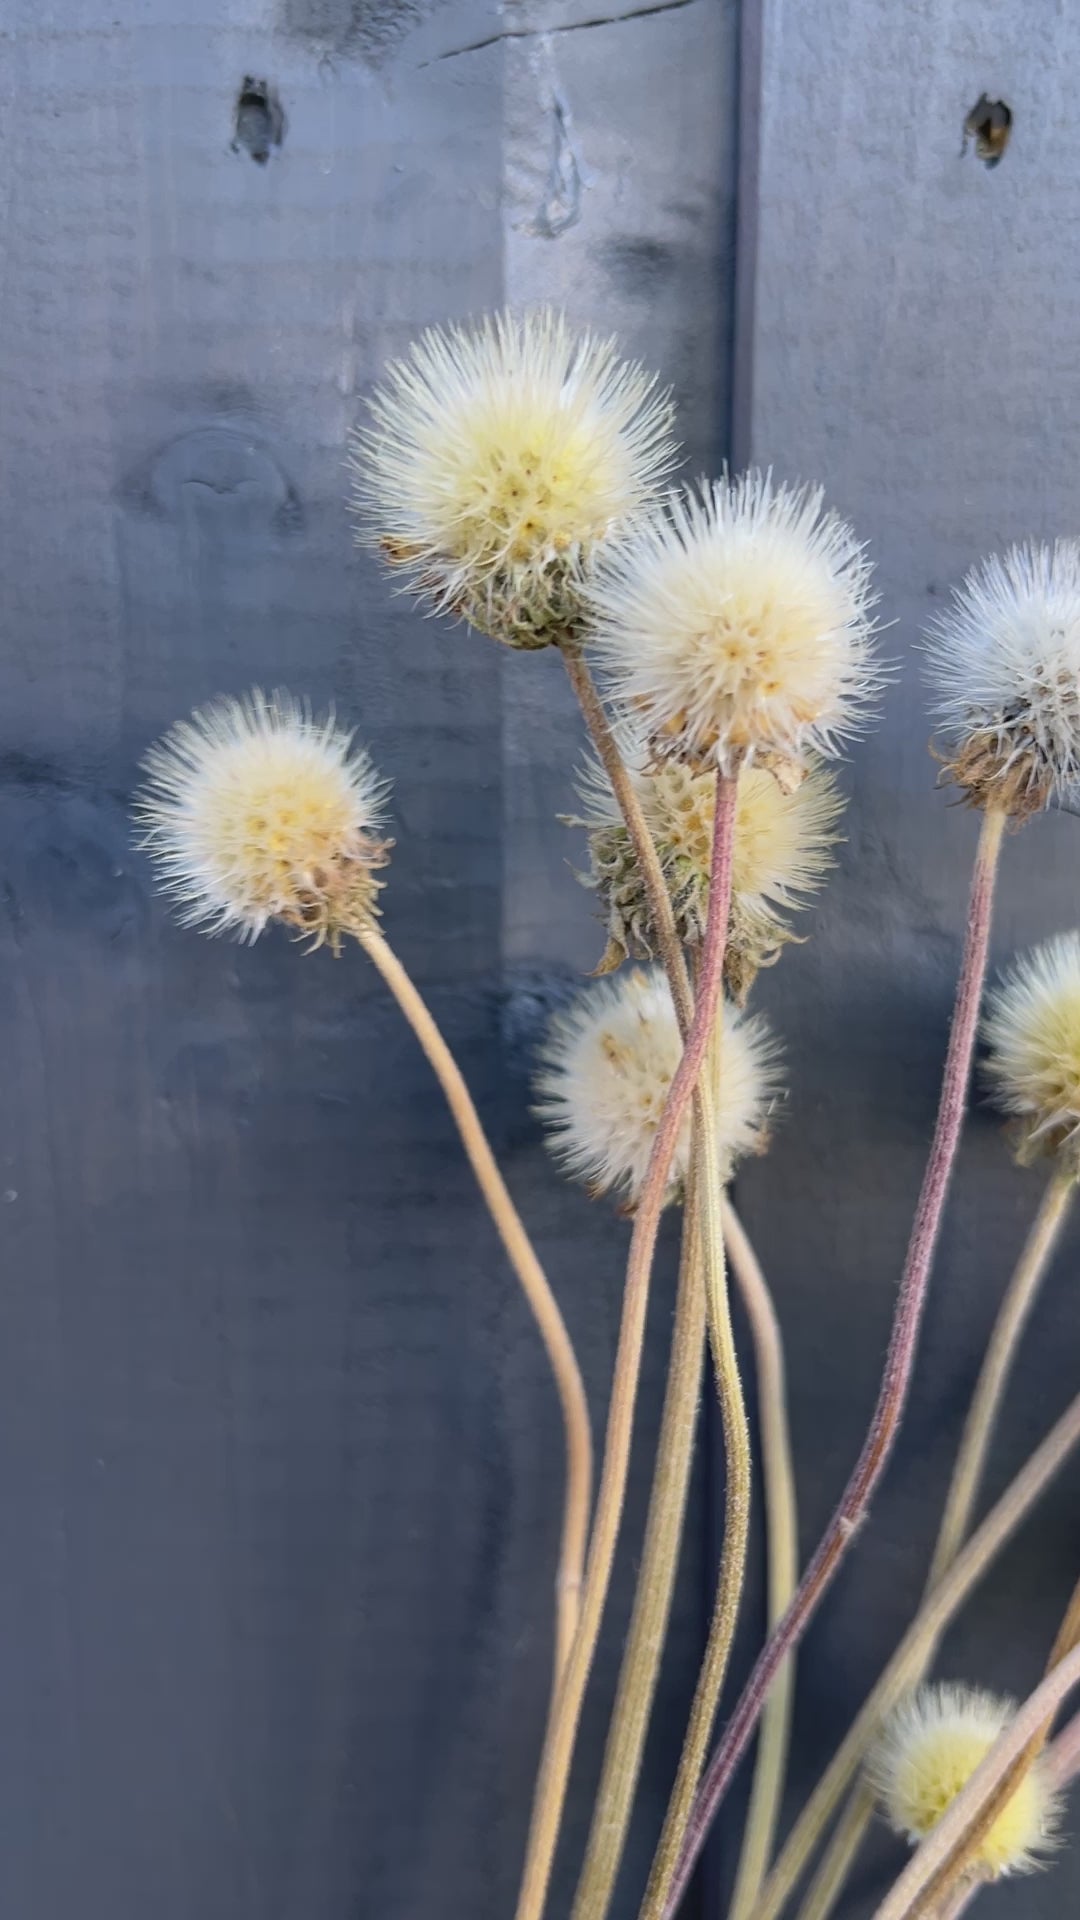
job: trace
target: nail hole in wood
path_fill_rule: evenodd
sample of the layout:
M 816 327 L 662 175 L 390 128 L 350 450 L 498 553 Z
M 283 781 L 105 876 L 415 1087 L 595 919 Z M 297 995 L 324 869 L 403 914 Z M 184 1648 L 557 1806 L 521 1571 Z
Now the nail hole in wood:
M 248 75 L 243 80 L 236 102 L 234 138 L 232 144 L 233 152 L 246 151 L 257 164 L 266 165 L 273 150 L 281 147 L 285 130 L 285 115 L 276 91 L 267 82 Z
M 984 92 L 968 114 L 964 123 L 964 151 L 969 139 L 973 141 L 976 155 L 989 168 L 997 167 L 1003 157 L 1010 137 L 1013 115 L 1008 105 L 1003 100 L 992 100 Z

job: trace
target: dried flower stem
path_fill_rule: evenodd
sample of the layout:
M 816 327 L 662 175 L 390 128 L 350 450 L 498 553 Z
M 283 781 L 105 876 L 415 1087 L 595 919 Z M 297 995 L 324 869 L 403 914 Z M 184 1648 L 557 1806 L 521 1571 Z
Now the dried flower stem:
M 782 1336 L 771 1295 L 751 1243 L 733 1206 L 724 1200 L 723 1222 L 726 1251 L 750 1321 L 755 1350 L 764 1487 L 767 1548 L 767 1612 L 770 1627 L 783 1615 L 794 1592 L 798 1576 L 797 1506 L 787 1409 Z M 793 1702 L 795 1660 L 792 1654 L 781 1665 L 763 1712 L 752 1791 L 728 1920 L 747 1920 L 770 1862 L 786 1771 Z
M 1075 1190 L 1075 1174 L 1060 1168 L 1049 1179 L 1038 1212 L 1008 1286 L 992 1332 L 964 1428 L 926 1585 L 926 1594 L 932 1592 L 953 1560 L 968 1533 L 991 1439 L 1015 1353 L 1055 1247 Z M 866 1783 L 860 1783 L 853 1792 L 800 1911 L 799 1920 L 827 1920 L 873 1817 L 874 1799 Z
M 356 937 L 390 989 L 440 1083 L 474 1173 L 504 1247 L 524 1291 L 546 1349 L 562 1407 L 567 1458 L 567 1475 L 557 1584 L 555 1683 L 561 1676 L 576 1628 L 581 1604 L 582 1577 L 591 1501 L 592 1449 L 587 1403 L 576 1357 L 559 1308 L 500 1173 L 461 1072 L 419 992 L 380 931 L 370 924 L 357 927 Z
M 573 1908 L 574 1920 L 602 1920 L 608 1908 L 623 1848 L 666 1634 L 686 1508 L 705 1346 L 706 1304 L 702 1275 L 697 1181 L 692 1176 L 684 1216 L 682 1250 L 669 1369 L 640 1570 L 585 1859 Z
M 1025 1775 L 1041 1754 L 1051 1731 L 1054 1717 L 1051 1712 L 1045 1719 L 1001 1778 L 966 1831 L 963 1841 L 934 1875 L 918 1901 L 918 1911 L 927 1913 L 945 1903 L 962 1887 L 970 1884 L 972 1867 L 976 1862 L 984 1840 Z M 1079 1582 L 1074 1588 L 1047 1662 L 1045 1673 L 1048 1677 L 1080 1642 L 1080 1586 Z
M 1064 1168 L 1051 1175 L 1034 1222 L 1005 1295 L 988 1346 L 965 1425 L 927 1582 L 931 1589 L 952 1560 L 967 1533 L 984 1469 L 990 1440 L 1016 1352 L 1070 1206 L 1075 1188 L 1075 1175 Z
M 675 1868 L 703 1766 L 730 1657 L 745 1578 L 752 1488 L 752 1465 L 749 1431 L 732 1325 L 724 1264 L 718 1261 L 706 1273 L 706 1301 L 711 1350 L 721 1411 L 725 1453 L 725 1513 L 714 1609 L 674 1785 L 641 1911 L 643 1920 L 653 1920 L 661 1911 Z M 716 1179 L 715 1160 L 706 1139 L 697 1173 L 702 1183 L 711 1174 Z M 722 1044 L 719 1019 L 709 1045 L 714 1048 Z
M 1046 1758 L 1047 1784 L 1052 1792 L 1059 1793 L 1067 1789 L 1080 1771 L 1080 1712 L 1071 1718 L 1049 1748 Z M 969 1885 L 959 1889 L 952 1904 L 947 1904 L 942 1913 L 941 1920 L 958 1920 L 986 1884 L 985 1878 L 981 1877 Z
M 1026 1700 L 988 1754 L 930 1832 L 875 1913 L 874 1920 L 913 1920 L 942 1872 L 958 1855 L 991 1795 L 1047 1721 L 1051 1721 L 1067 1694 L 1080 1682 L 1080 1646 L 1076 1647 L 1061 1660 Z
M 595 749 L 625 821 L 644 886 L 660 958 L 668 978 L 681 1029 L 686 1037 L 693 1019 L 694 998 L 686 962 L 678 936 L 673 908 L 661 862 L 634 786 L 586 661 L 582 654 L 569 645 L 561 649 L 565 667 Z
M 775 1920 L 793 1889 L 836 1806 L 856 1774 L 869 1743 L 883 1719 L 920 1678 L 933 1655 L 943 1632 L 1080 1440 L 1080 1399 L 1078 1395 L 970 1538 L 931 1595 L 927 1597 L 866 1700 L 795 1825 L 754 1910 L 754 1920 Z
M 781 1660 L 798 1644 L 862 1521 L 891 1453 L 907 1399 L 933 1254 L 962 1125 L 981 994 L 985 975 L 994 885 L 1005 821 L 1004 814 L 996 810 L 983 814 L 969 903 L 964 948 L 937 1121 L 908 1250 L 879 1397 L 864 1446 L 845 1492 L 787 1613 L 764 1647 L 706 1774 L 690 1823 L 665 1915 L 674 1915 L 736 1766 L 755 1727 Z
M 702 1070 L 719 999 L 731 888 L 732 849 L 737 779 L 719 775 L 708 917 L 692 1025 L 659 1123 L 634 1222 L 625 1286 L 623 1312 L 609 1409 L 603 1464 L 589 1550 L 582 1610 L 553 1716 L 545 1736 L 516 1920 L 539 1920 L 544 1908 L 583 1699 L 609 1586 L 624 1500 L 653 1255 L 670 1169 L 688 1103 Z
M 720 1219 L 721 1189 L 711 1144 L 715 1130 L 711 1079 L 707 1074 L 695 1087 L 693 1194 L 688 1203 L 695 1222 L 699 1259 L 697 1353 L 692 1361 L 677 1317 L 644 1550 L 588 1846 L 574 1907 L 575 1920 L 603 1920 L 611 1899 L 622 1854 L 664 1642 L 683 1523 L 699 1384 L 705 1305 L 724 1297 L 723 1249 Z M 684 1038 L 689 1035 L 695 1005 L 664 874 L 632 782 L 585 661 L 568 647 L 563 657 L 595 748 L 623 814 L 646 891 L 649 910 Z

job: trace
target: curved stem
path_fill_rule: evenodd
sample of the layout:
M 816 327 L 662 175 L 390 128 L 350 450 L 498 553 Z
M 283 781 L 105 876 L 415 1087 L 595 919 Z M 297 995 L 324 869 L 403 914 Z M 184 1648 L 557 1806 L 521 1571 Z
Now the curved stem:
M 517 1275 L 546 1349 L 561 1403 L 565 1433 L 567 1473 L 557 1586 L 556 1651 L 556 1685 L 565 1665 L 578 1620 L 591 1497 L 592 1449 L 587 1403 L 575 1353 L 556 1300 L 499 1171 L 461 1072 L 427 1007 L 399 960 L 378 928 L 363 927 L 356 937 L 392 992 L 440 1083 L 472 1168 L 506 1252 Z
M 699 1216 L 692 1179 L 687 1201 L 670 1362 L 640 1571 L 585 1858 L 573 1909 L 574 1920 L 602 1920 L 611 1898 L 624 1844 L 666 1634 L 687 1502 L 704 1353 L 706 1306 L 702 1279 Z
M 622 1320 L 608 1417 L 603 1465 L 591 1538 L 579 1626 L 565 1668 L 556 1707 L 545 1737 L 516 1920 L 539 1920 L 544 1908 L 583 1700 L 611 1576 L 625 1493 L 653 1254 L 672 1163 L 690 1099 L 700 1075 L 719 999 L 731 888 L 731 861 L 737 779 L 718 776 L 709 913 L 692 1025 L 659 1122 L 636 1212 L 627 1269 Z
M 1080 1440 L 1080 1399 L 1078 1395 L 971 1537 L 908 1628 L 807 1803 L 765 1887 L 754 1917 L 778 1915 L 805 1865 L 817 1835 L 860 1768 L 869 1740 L 884 1718 L 924 1672 L 947 1626 Z
M 983 1842 L 1026 1774 L 1038 1759 L 1052 1730 L 1053 1718 L 1052 1713 L 1046 1717 L 1009 1768 L 1004 1772 L 967 1829 L 963 1841 L 931 1878 L 918 1901 L 920 1912 L 936 1908 L 970 1883 L 972 1869 L 978 1867 L 978 1855 Z M 1080 1586 L 1080 1582 L 1074 1588 L 1047 1662 L 1046 1675 L 1050 1675 L 1080 1642 Z
M 797 1503 L 787 1411 L 783 1341 L 772 1298 L 752 1246 L 733 1206 L 725 1199 L 723 1218 L 725 1246 L 749 1319 L 755 1349 L 765 1502 L 767 1553 L 767 1609 L 770 1628 L 783 1614 L 796 1588 L 798 1569 Z M 763 1713 L 751 1797 L 728 1920 L 747 1920 L 769 1865 L 783 1791 L 789 1745 L 796 1663 L 792 1654 L 780 1667 Z
M 1046 1721 L 1052 1718 L 1067 1695 L 1080 1681 L 1080 1647 L 1075 1647 L 1052 1670 L 1014 1716 L 983 1761 L 934 1826 L 873 1916 L 873 1920 L 912 1920 L 938 1876 L 960 1852 L 984 1805 Z
M 674 1915 L 737 1765 L 758 1720 L 779 1665 L 801 1639 L 863 1520 L 892 1450 L 906 1404 L 934 1251 L 961 1130 L 987 955 L 993 893 L 1005 818 L 998 810 L 983 815 L 970 896 L 962 962 L 936 1125 L 909 1246 L 878 1400 L 863 1449 L 837 1509 L 785 1615 L 766 1643 L 715 1753 L 698 1796 L 665 1914 Z
M 1073 1173 L 1059 1170 L 1051 1176 L 1023 1250 L 1003 1300 L 984 1359 L 961 1440 L 927 1583 L 931 1589 L 951 1562 L 968 1531 L 975 1502 L 983 1476 L 988 1449 L 1016 1351 L 1065 1220 L 1076 1185 Z
M 1047 1752 L 1046 1761 L 1047 1780 L 1051 1791 L 1060 1793 L 1067 1789 L 1080 1771 L 1080 1712 L 1068 1721 Z M 959 1889 L 952 1903 L 945 1906 L 941 1920 L 958 1920 L 986 1884 L 985 1878 L 980 1878 L 969 1885 Z
M 997 1316 L 967 1416 L 926 1585 L 927 1594 L 934 1589 L 953 1560 L 969 1530 L 990 1443 L 1016 1351 L 1050 1261 L 1075 1190 L 1075 1175 L 1060 1169 L 1052 1174 Z M 856 1787 L 799 1912 L 799 1920 L 827 1920 L 874 1815 L 874 1798 L 864 1781 Z
M 569 648 L 562 650 L 563 660 L 592 742 L 610 784 L 626 824 L 645 891 L 657 947 L 672 993 L 680 1028 L 685 1041 L 693 1019 L 694 998 L 685 957 L 678 936 L 672 904 L 661 864 L 636 791 L 584 656 Z
M 675 1869 L 706 1755 L 733 1643 L 745 1577 L 752 1489 L 752 1467 L 749 1431 L 731 1319 L 725 1267 L 721 1259 L 706 1271 L 706 1307 L 725 1446 L 725 1515 L 714 1609 L 675 1781 L 641 1912 L 642 1920 L 652 1920 L 661 1912 Z M 706 1138 L 695 1171 L 702 1188 L 711 1182 L 719 1205 L 719 1170 Z M 709 1070 L 710 1087 L 718 1083 L 719 1060 Z M 718 1021 L 710 1046 L 719 1047 L 722 1038 Z

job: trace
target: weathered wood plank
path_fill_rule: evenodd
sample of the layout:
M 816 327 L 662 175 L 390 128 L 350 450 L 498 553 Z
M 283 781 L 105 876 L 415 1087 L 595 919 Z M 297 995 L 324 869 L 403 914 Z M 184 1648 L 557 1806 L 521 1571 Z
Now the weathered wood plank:
M 305 959 L 276 938 L 244 952 L 173 929 L 129 843 L 126 803 L 141 750 L 174 717 L 215 692 L 280 680 L 354 717 L 398 791 L 388 926 L 454 1039 L 580 1339 L 600 1421 L 614 1347 L 623 1231 L 555 1181 L 528 1117 L 525 1063 L 543 1007 L 594 954 L 596 934 L 551 814 L 565 801 L 569 710 L 554 672 L 418 618 L 349 544 L 341 465 L 345 431 L 380 364 L 424 323 L 552 294 L 675 374 L 700 460 L 722 439 L 732 175 L 730 0 L 692 0 L 647 19 L 588 25 L 601 10 L 345 0 L 234 0 L 197 18 L 163 0 L 120 0 L 111 8 L 14 0 L 0 29 L 0 378 L 5 392 L 0 540 L 0 872 L 3 878 L 0 1367 L 0 1657 L 3 1697 L 0 1905 L 36 1920 L 142 1920 L 506 1914 L 512 1903 L 549 1667 L 550 1578 L 559 1504 L 558 1424 L 542 1357 L 415 1048 L 358 962 Z M 691 1554 L 647 1786 L 637 1874 L 660 1816 L 700 1633 L 700 1562 Z M 579 1839 L 626 1607 L 644 1485 L 641 1471 L 575 1811 Z M 569 112 L 581 193 L 575 223 L 527 230 Z M 285 118 L 277 149 L 250 98 L 232 150 L 245 79 L 272 88 Z M 655 1414 L 670 1305 L 659 1289 L 645 1405 Z

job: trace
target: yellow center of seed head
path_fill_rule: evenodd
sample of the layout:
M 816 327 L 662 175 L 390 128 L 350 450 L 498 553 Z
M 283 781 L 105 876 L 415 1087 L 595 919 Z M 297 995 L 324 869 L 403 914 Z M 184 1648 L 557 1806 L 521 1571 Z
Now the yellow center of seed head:
M 921 1753 L 913 1754 L 896 1783 L 896 1807 L 909 1833 L 923 1839 L 935 1826 L 993 1746 L 995 1735 L 964 1726 L 950 1729 L 940 1727 Z M 1041 1838 L 1041 1797 L 1036 1776 L 1026 1774 L 979 1843 L 978 1865 L 995 1877 L 1017 1864 Z

